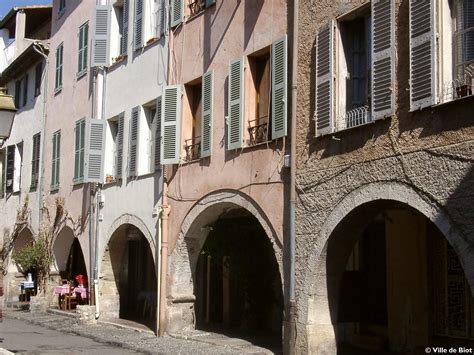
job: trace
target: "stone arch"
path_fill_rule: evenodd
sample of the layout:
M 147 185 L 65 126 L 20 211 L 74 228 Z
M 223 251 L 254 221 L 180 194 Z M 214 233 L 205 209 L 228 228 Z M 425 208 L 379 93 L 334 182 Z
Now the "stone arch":
M 10 254 L 10 258 L 9 263 L 8 272 L 16 273 L 20 271 L 13 258 L 14 253 L 22 249 L 28 245 L 34 242 L 34 237 L 33 233 L 29 227 L 25 226 L 18 234 L 15 240 L 12 248 Z
M 420 191 L 403 182 L 378 182 L 362 186 L 352 191 L 332 210 L 319 230 L 317 241 L 308 259 L 306 273 L 303 278 L 301 295 L 298 301 L 300 323 L 306 325 L 305 334 L 299 342 L 307 340 L 310 351 L 318 352 L 324 349 L 331 349 L 337 352 L 331 318 L 327 285 L 328 280 L 326 259 L 329 239 L 351 213 L 360 207 L 376 202 L 381 202 L 385 201 L 402 203 L 419 212 L 435 225 L 455 250 L 464 267 L 465 275 L 472 289 L 474 289 L 474 259 L 469 254 L 469 244 L 453 224 L 447 212 L 439 203 Z M 355 236 L 365 228 L 364 218 L 351 219 L 352 232 Z M 373 209 L 369 208 L 361 215 L 376 216 L 377 208 Z M 317 334 L 318 341 L 314 345 L 312 339 L 317 336 L 312 334 Z
M 55 266 L 58 272 L 65 271 L 68 258 L 71 246 L 73 243 L 76 236 L 71 228 L 65 225 L 56 236 L 53 243 L 53 253 L 55 262 Z
M 168 308 L 168 331 L 174 331 L 193 323 L 193 316 L 190 306 L 195 300 L 194 292 L 193 275 L 195 271 L 199 254 L 205 242 L 210 229 L 206 227 L 212 224 L 223 214 L 235 209 L 243 208 L 257 219 L 268 237 L 273 249 L 278 266 L 281 280 L 283 285 L 283 264 L 282 260 L 283 248 L 281 241 L 265 213 L 251 197 L 239 191 L 231 190 L 221 190 L 209 194 L 193 205 L 182 222 L 176 244 L 171 254 L 171 262 L 170 273 L 171 279 L 170 292 L 171 300 L 179 300 Z

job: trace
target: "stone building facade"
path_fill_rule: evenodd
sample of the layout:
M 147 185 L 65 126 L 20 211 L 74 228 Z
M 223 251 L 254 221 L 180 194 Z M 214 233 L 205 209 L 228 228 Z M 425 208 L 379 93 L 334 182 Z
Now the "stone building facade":
M 297 136 L 297 188 L 299 196 L 297 211 L 297 263 L 296 267 L 298 327 L 297 348 L 300 353 L 333 354 L 349 349 L 415 351 L 442 340 L 447 344 L 473 344 L 474 241 L 473 218 L 473 143 L 471 58 L 462 32 L 474 25 L 467 21 L 471 1 L 385 1 L 361 2 L 304 0 L 299 3 L 299 38 Z

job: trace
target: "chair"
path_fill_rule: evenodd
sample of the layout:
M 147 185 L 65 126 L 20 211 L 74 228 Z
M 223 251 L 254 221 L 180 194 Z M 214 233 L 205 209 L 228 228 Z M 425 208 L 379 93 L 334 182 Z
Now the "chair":
M 78 302 L 77 297 L 74 291 L 74 286 L 71 285 L 69 289 L 69 293 L 68 293 L 64 295 L 64 310 L 71 310 L 73 305 L 76 306 Z

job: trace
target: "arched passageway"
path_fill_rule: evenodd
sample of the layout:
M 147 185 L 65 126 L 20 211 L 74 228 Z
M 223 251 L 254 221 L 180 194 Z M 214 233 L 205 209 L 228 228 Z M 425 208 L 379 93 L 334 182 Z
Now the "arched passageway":
M 130 320 L 144 324 L 152 329 L 156 328 L 157 282 L 154 260 L 149 242 L 138 228 L 130 224 L 123 224 L 112 235 L 105 250 L 102 260 L 100 278 L 100 301 L 102 315 L 107 318 L 117 318 Z
M 474 302 L 458 255 L 438 228 L 426 217 L 416 210 L 401 202 L 380 200 L 361 205 L 346 215 L 332 232 L 327 243 L 325 258 L 320 259 L 318 284 L 315 291 L 327 287 L 327 305 L 334 332 L 338 354 L 398 353 L 409 354 L 424 353 L 424 349 L 429 346 L 457 347 L 474 345 Z M 324 300 L 313 301 L 310 317 L 317 318 L 324 314 Z
M 72 280 L 78 275 L 83 275 L 86 281 L 87 279 L 87 271 L 83 252 L 79 240 L 74 235 L 73 231 L 69 227 L 64 227 L 60 232 L 54 241 L 53 250 L 57 268 L 61 279 Z

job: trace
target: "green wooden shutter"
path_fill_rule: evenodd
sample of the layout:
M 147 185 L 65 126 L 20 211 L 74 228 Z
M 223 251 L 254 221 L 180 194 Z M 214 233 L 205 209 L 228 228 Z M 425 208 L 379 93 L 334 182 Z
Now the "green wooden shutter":
M 162 137 L 161 158 L 161 162 L 163 165 L 174 164 L 178 164 L 180 160 L 181 146 L 181 86 L 177 85 L 165 87 L 164 91 L 162 107 L 162 123 L 161 128 L 162 132 L 161 137 Z
M 228 104 L 227 133 L 227 143 L 228 149 L 236 149 L 242 147 L 243 139 L 244 106 L 244 58 L 242 58 L 230 62 L 229 83 Z
M 62 43 L 57 47 L 56 52 L 56 62 L 55 83 L 55 90 L 57 90 L 61 89 L 62 85 L 62 77 L 63 57 L 63 43 Z
M 75 158 L 74 181 L 75 183 L 82 182 L 84 177 L 84 167 L 85 159 L 84 161 L 85 149 L 85 119 L 80 119 L 82 120 L 76 121 L 75 128 Z
M 34 188 L 37 186 L 38 182 L 39 165 L 40 149 L 41 134 L 38 133 L 33 136 L 32 159 L 31 167 L 31 187 Z
M 128 176 L 132 177 L 137 175 L 138 154 L 139 136 L 140 114 L 141 108 L 138 106 L 132 109 L 130 124 L 130 140 L 129 155 L 128 172 Z
M 181 23 L 184 15 L 184 0 L 171 0 L 171 27 L 174 27 Z
M 121 179 L 122 178 L 123 170 L 123 150 L 124 128 L 124 113 L 120 113 L 118 117 L 118 122 L 117 143 L 116 168 L 115 178 L 117 179 Z
M 154 120 L 154 149 L 153 151 L 154 171 L 161 171 L 161 133 L 162 111 L 162 96 L 158 96 L 156 103 L 156 116 Z
M 213 72 L 212 70 L 204 74 L 202 82 L 202 113 L 201 136 L 201 157 L 206 157 L 211 155 L 212 151 L 212 141 L 213 101 Z
M 394 0 L 375 0 L 371 2 L 372 10 L 372 40 L 372 56 L 371 54 L 372 62 L 372 84 L 371 91 L 372 103 L 371 107 L 372 111 L 371 115 L 373 120 L 389 117 L 394 113 L 395 90 L 394 89 L 394 70 L 395 45 L 394 36 Z
M 78 67 L 77 74 L 79 75 L 83 73 L 87 68 L 87 54 L 88 32 L 88 23 L 86 23 L 80 27 L 78 35 Z
M 104 148 L 105 140 L 106 120 L 90 119 L 87 122 L 87 144 L 85 162 L 85 181 L 87 182 L 104 183 Z
M 60 160 L 60 151 L 61 133 L 62 132 L 58 131 L 53 134 L 53 149 L 52 166 L 51 185 L 51 189 L 57 189 L 59 185 Z
M 23 105 L 24 107 L 27 103 L 28 95 L 28 88 L 29 78 L 28 74 L 26 74 L 23 80 L 23 98 L 22 96 L 23 101 Z
M 137 50 L 143 47 L 143 15 L 144 5 L 143 0 L 136 0 L 135 3 L 134 29 L 134 49 Z
M 409 45 L 410 49 L 409 53 L 410 61 L 410 108 L 412 111 L 436 104 L 436 87 L 437 83 L 436 76 L 436 40 L 436 0 L 410 0 L 409 5 Z
M 316 47 L 316 131 L 316 135 L 319 136 L 325 134 L 332 133 L 334 129 L 333 85 L 333 52 L 334 30 L 334 25 L 332 22 L 317 32 Z
M 127 55 L 128 51 L 128 42 L 129 14 L 129 0 L 124 0 L 123 7 L 123 16 L 122 29 L 121 50 L 121 54 L 123 55 Z
M 273 42 L 272 47 L 271 66 L 272 64 L 272 105 L 271 109 L 272 129 L 272 139 L 280 138 L 287 135 L 287 38 L 286 36 Z
M 111 6 L 107 5 L 96 5 L 95 12 L 93 42 L 92 51 L 93 49 L 92 58 L 92 67 L 104 66 L 108 66 L 110 45 L 109 44 L 109 32 L 111 20 Z

